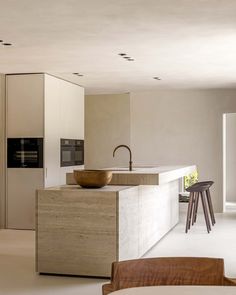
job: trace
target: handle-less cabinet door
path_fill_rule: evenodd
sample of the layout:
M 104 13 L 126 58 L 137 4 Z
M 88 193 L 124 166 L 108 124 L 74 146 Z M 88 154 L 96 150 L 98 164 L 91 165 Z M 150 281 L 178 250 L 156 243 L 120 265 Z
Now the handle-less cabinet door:
M 8 168 L 7 173 L 7 228 L 14 229 L 35 229 L 35 199 L 36 189 L 43 188 L 43 169 L 39 168 L 31 168 L 27 169 L 21 168 Z
M 23 74 L 21 75 L 7 75 L 6 81 L 7 111 L 7 137 L 43 137 L 44 129 L 44 74 Z
M 44 74 L 18 74 L 6 76 L 6 108 L 7 112 L 6 125 L 6 138 L 44 138 Z M 22 158 L 22 156 L 27 160 L 28 164 L 31 163 L 27 168 L 7 168 L 6 214 L 7 228 L 20 229 L 33 229 L 35 226 L 35 192 L 37 188 L 43 188 L 44 177 L 42 168 L 29 168 L 34 161 L 38 154 L 31 150 L 19 150 L 15 157 Z M 27 164 L 24 160 L 21 167 Z M 41 162 L 39 167 L 43 166 Z M 14 167 L 13 164 L 8 167 Z

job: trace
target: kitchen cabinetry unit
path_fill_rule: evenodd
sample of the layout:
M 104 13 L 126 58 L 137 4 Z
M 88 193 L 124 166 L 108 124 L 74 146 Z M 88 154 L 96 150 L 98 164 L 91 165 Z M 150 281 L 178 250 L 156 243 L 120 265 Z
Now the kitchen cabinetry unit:
M 47 273 L 109 277 L 111 273 L 111 262 L 140 258 L 178 222 L 178 180 L 161 185 L 123 186 L 110 185 L 99 189 L 84 189 L 78 186 L 64 186 L 54 187 L 38 191 L 37 198 L 36 244 L 36 259 L 37 271 L 41 273 Z
M 132 171 L 113 169 L 114 183 L 99 189 L 88 189 L 82 188 L 77 185 L 67 185 L 38 190 L 37 199 L 36 244 L 36 268 L 39 273 L 49 273 L 108 277 L 111 273 L 111 262 L 140 258 L 178 223 L 179 215 L 178 199 L 179 187 L 179 179 L 197 167 L 193 166 L 140 168 L 136 168 Z M 136 183 L 128 186 L 127 183 Z
M 73 84 L 49 75 L 45 75 L 45 97 L 44 104 L 45 102 L 44 123 L 44 137 L 45 153 L 44 157 L 45 161 L 45 187 L 61 184 L 65 184 L 66 180 L 65 176 L 67 171 L 72 171 L 79 167 L 60 167 L 60 138 L 84 139 L 84 89 L 75 84 Z
M 7 227 L 21 229 L 34 229 L 34 224 L 35 204 L 35 191 L 36 189 L 50 186 L 64 184 L 66 172 L 73 171 L 74 167 L 60 168 L 60 138 L 67 138 L 84 139 L 84 89 L 77 85 L 63 80 L 47 74 L 21 74 L 17 75 L 7 75 L 6 82 L 6 105 L 7 109 L 6 138 L 43 138 L 44 154 L 43 168 L 7 168 Z

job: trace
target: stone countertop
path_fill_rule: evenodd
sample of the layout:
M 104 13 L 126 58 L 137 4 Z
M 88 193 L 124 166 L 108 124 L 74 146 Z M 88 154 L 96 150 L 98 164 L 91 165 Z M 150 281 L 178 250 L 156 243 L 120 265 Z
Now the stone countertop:
M 113 167 L 101 169 L 102 170 L 108 170 L 113 172 L 113 174 L 158 174 L 169 173 L 174 171 L 187 170 L 185 171 L 189 170 L 191 172 L 197 169 L 195 165 L 176 165 L 174 166 L 134 166 L 132 171 L 129 171 L 129 169 L 125 167 Z
M 108 170 L 113 172 L 113 174 L 157 174 L 172 173 L 175 171 L 177 172 L 184 171 L 191 173 L 191 172 L 196 170 L 196 166 L 194 165 L 177 165 L 173 166 L 134 166 L 132 171 L 129 171 L 129 169 L 125 167 L 115 167 L 100 169 L 103 170 Z
M 158 185 L 172 181 L 178 179 L 195 171 L 197 166 L 193 165 L 183 165 L 175 166 L 134 166 L 134 170 L 130 171 L 129 172 L 128 168 L 118 167 L 104 168 L 104 170 L 109 170 L 113 172 L 113 176 L 110 185 L 125 185 L 129 186 L 136 185 Z M 67 178 L 66 176 L 67 182 L 65 182 L 69 185 L 75 184 L 75 179 L 74 181 L 73 173 L 67 173 Z
M 78 185 L 74 185 L 64 185 L 46 188 L 42 189 L 38 189 L 37 191 L 59 191 L 76 192 L 74 191 L 82 192 L 86 191 L 87 192 L 117 192 L 132 188 L 133 188 L 133 186 L 117 185 L 108 185 L 101 188 L 83 188 Z

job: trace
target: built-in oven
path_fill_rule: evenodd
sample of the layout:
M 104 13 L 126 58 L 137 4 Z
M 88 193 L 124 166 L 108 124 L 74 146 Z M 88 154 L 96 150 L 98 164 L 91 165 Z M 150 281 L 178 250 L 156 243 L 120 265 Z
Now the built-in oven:
M 70 166 L 83 165 L 84 163 L 84 140 L 74 139 L 61 139 L 61 167 Z
M 43 168 L 43 138 L 8 138 L 7 141 L 7 167 L 10 168 Z

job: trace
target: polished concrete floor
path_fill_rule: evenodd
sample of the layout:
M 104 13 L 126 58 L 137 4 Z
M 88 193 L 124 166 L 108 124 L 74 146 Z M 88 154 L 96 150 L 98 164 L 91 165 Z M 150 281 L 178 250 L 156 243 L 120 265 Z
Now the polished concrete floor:
M 209 257 L 215 257 L 224 258 L 225 262 L 225 272 L 228 277 L 236 278 L 236 212 L 229 212 L 222 214 L 216 214 L 216 223 L 209 234 L 207 233 L 204 219 L 202 214 L 198 219 L 197 222 L 190 230 L 188 234 L 184 234 L 185 228 L 185 216 L 182 216 L 179 224 L 165 237 L 148 252 L 144 257 L 173 256 L 186 256 Z
M 34 231 L 0 230 L 0 295 L 11 295 L 77 295 L 101 295 L 101 286 L 106 280 L 87 278 L 56 276 L 51 276 L 39 275 L 35 273 L 34 250 Z M 169 256 L 196 256 L 221 257 L 225 259 L 226 274 L 230 277 L 236 277 L 236 213 L 232 212 L 233 213 L 217 214 L 217 222 L 210 234 L 206 232 L 204 221 L 202 216 L 200 216 L 196 225 L 192 228 L 188 234 L 184 234 L 185 220 L 181 218 L 180 223 L 144 256 L 146 257 Z

